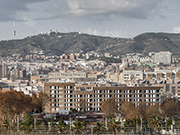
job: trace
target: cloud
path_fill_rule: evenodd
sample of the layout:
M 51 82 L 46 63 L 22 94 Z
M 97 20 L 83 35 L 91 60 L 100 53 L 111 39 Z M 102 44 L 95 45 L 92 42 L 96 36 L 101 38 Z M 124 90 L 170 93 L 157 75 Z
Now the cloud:
M 46 0 L 0 0 L 0 21 L 10 21 L 15 20 L 18 16 L 18 12 L 23 11 L 24 11 L 26 12 L 31 10 L 28 8 L 28 4 L 30 4 L 34 3 L 48 1 Z
M 125 31 L 121 30 L 117 29 L 119 30 L 109 29 L 100 30 L 94 29 L 89 28 L 87 29 L 82 30 L 83 33 L 86 33 L 94 35 L 102 36 L 117 37 L 126 38 L 131 37 L 135 34 L 133 33 L 128 33 Z
M 27 17 L 38 20 L 48 20 L 60 18 L 83 17 L 90 17 L 88 16 L 107 18 L 112 15 L 119 17 L 131 18 L 140 19 L 145 19 L 150 18 L 156 15 L 163 18 L 165 16 L 159 13 L 158 11 L 160 10 L 159 5 L 161 5 L 163 0 L 0 0 L 0 21 L 3 21 L 18 20 L 22 21 L 22 18 Z M 29 14 L 25 14 L 23 13 L 28 13 L 30 12 L 35 13 L 33 17 Z M 46 3 L 42 4 L 44 3 L 42 2 L 48 2 Z
M 179 27 L 177 26 L 173 28 L 172 32 L 175 33 L 180 33 L 180 25 Z
M 157 8 L 162 2 L 162 0 L 65 0 L 70 10 L 67 13 L 67 15 L 72 16 L 79 17 L 91 15 L 101 15 L 106 14 L 104 15 L 113 14 L 111 13 L 121 16 L 129 18 L 146 19 L 150 17 L 153 12 L 157 12 Z

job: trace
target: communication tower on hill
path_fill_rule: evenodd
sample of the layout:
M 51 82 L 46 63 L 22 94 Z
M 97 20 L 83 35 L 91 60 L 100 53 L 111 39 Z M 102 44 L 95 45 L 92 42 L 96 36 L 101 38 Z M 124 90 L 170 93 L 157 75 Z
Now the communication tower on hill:
M 15 19 L 13 22 L 13 38 L 15 38 L 16 34 L 15 23 Z

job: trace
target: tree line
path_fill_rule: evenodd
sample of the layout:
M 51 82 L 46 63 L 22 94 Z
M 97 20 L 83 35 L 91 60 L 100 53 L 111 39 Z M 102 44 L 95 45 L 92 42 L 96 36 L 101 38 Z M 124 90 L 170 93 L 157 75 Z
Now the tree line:
M 42 93 L 39 93 L 35 95 L 33 94 L 32 96 L 26 95 L 22 92 L 12 91 L 9 91 L 5 92 L 0 92 L 0 116 L 1 124 L 8 129 L 8 128 L 11 129 L 15 128 L 18 124 L 18 127 L 20 122 L 24 120 L 23 116 L 24 116 L 29 112 L 40 112 L 43 110 L 44 102 L 45 104 L 47 100 L 48 102 L 48 96 Z
M 126 127 L 135 127 L 136 129 L 136 125 L 145 127 L 149 127 L 155 130 L 156 130 L 161 127 L 170 127 L 170 125 L 174 124 L 175 127 L 179 127 L 179 121 L 178 117 L 180 114 L 180 103 L 174 98 L 170 98 L 166 100 L 162 103 L 151 103 L 151 105 L 147 105 L 147 102 L 137 102 L 137 106 L 133 103 L 127 101 L 119 103 L 121 104 L 121 110 L 118 110 L 118 108 L 117 104 L 120 104 L 114 101 L 116 100 L 113 98 L 102 103 L 101 108 L 104 113 L 105 113 L 106 117 L 113 118 L 120 114 L 126 118 L 126 121 L 125 121 L 123 126 Z

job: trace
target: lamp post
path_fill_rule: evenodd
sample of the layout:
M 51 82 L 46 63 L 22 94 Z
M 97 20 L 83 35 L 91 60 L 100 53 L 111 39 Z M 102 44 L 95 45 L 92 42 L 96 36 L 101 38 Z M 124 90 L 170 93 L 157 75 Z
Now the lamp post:
M 138 125 L 137 121 L 138 117 L 137 116 L 139 116 L 138 114 L 135 114 L 136 116 L 136 132 L 138 132 Z M 141 135 L 142 135 L 142 116 L 140 116 L 140 117 L 141 125 L 140 129 L 141 131 Z
M 69 115 L 70 117 L 69 116 L 70 128 L 70 135 L 72 134 L 71 131 L 71 115 Z
M 93 125 L 91 125 L 91 135 L 93 135 Z
M 141 123 L 141 135 L 142 135 L 142 117 L 140 117 Z

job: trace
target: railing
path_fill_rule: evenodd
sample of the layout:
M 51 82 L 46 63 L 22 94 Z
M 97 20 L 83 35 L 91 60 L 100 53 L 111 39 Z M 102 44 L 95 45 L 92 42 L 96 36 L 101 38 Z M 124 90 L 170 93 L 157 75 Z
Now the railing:
M 116 131 L 116 135 L 145 135 L 149 134 L 153 135 L 158 134 L 164 135 L 171 134 L 180 134 L 180 129 L 179 125 L 178 127 L 171 128 L 173 127 L 162 127 L 155 129 L 157 130 L 152 129 L 154 128 L 142 127 L 142 131 L 139 125 L 138 127 L 121 127 L 120 132 Z M 28 131 L 20 130 L 19 131 L 13 130 L 6 130 L 1 128 L 0 130 L 0 134 L 2 134 L 7 135 L 5 134 L 14 135 L 32 135 L 36 134 L 41 135 L 52 135 L 50 134 L 59 135 L 61 134 L 66 135 L 70 135 L 71 132 L 71 135 L 77 135 L 73 132 L 73 128 L 70 132 L 70 129 L 66 129 L 61 132 L 63 133 L 60 133 L 56 127 L 49 128 L 48 126 L 44 126 L 42 127 L 38 127 L 35 129 L 33 128 L 27 132 Z M 90 128 L 86 128 L 85 130 L 81 129 L 81 131 L 82 133 L 78 135 L 93 135 L 96 133 L 93 134 L 93 130 Z M 103 131 L 105 132 L 101 132 L 100 135 L 114 135 L 114 133 L 113 132 Z

